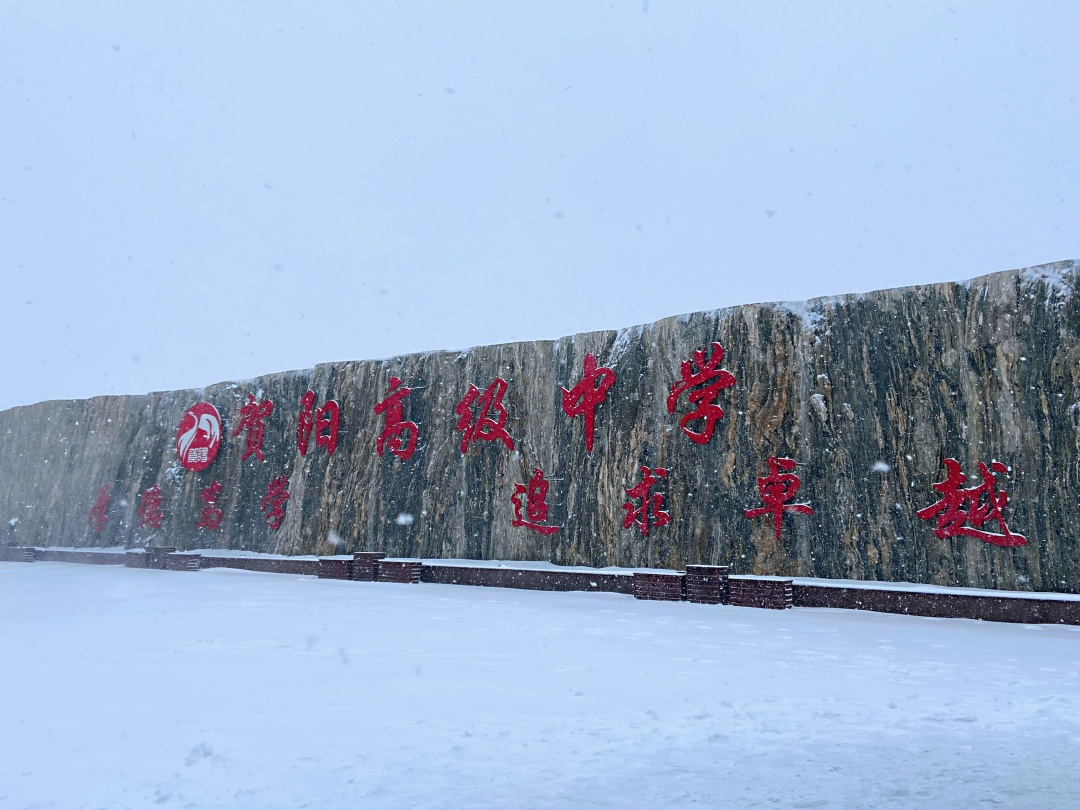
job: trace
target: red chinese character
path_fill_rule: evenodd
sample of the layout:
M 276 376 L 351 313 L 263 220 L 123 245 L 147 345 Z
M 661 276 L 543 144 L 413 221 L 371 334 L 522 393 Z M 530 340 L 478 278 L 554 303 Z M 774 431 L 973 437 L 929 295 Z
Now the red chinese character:
M 280 526 L 284 518 L 285 512 L 284 505 L 291 495 L 287 492 L 288 478 L 284 476 L 280 476 L 273 479 L 268 486 L 267 493 L 263 498 L 261 504 L 261 510 L 266 513 L 265 518 L 270 529 L 276 531 Z
M 636 485 L 625 490 L 631 499 L 641 499 L 641 506 L 635 506 L 631 500 L 622 505 L 626 512 L 623 523 L 625 529 L 634 525 L 638 526 L 643 536 L 647 537 L 652 526 L 661 527 L 670 523 L 670 514 L 660 508 L 663 504 L 663 495 L 659 493 L 649 495 L 649 490 L 662 478 L 668 476 L 668 470 L 664 468 L 651 469 L 646 466 L 641 466 L 642 481 Z
M 156 529 L 160 529 L 164 518 L 161 508 L 163 501 L 163 497 L 159 487 L 155 485 L 142 493 L 139 506 L 137 511 L 140 527 L 148 526 Z
M 584 359 L 584 377 L 571 389 L 562 388 L 562 405 L 564 412 L 568 417 L 583 416 L 587 452 L 591 452 L 593 445 L 595 410 L 598 405 L 605 401 L 607 392 L 616 380 L 613 370 L 606 367 L 597 367 L 597 361 L 594 355 L 587 353 Z
M 418 427 L 414 422 L 404 420 L 403 399 L 411 393 L 411 388 L 403 386 L 400 378 L 392 376 L 388 379 L 388 396 L 374 406 L 375 415 L 385 415 L 385 428 L 376 440 L 377 453 L 382 456 L 387 447 L 403 461 L 408 460 L 414 452 L 418 436 Z M 402 433 L 406 436 L 406 441 L 401 440 Z
M 514 518 L 511 525 L 515 527 L 523 527 L 534 530 L 547 536 L 559 530 L 559 526 L 544 525 L 548 515 L 548 508 L 546 501 L 549 484 L 541 470 L 536 468 L 528 486 L 515 482 L 515 490 L 511 498 L 514 508 Z M 521 494 L 526 494 L 527 498 L 526 512 L 527 518 L 522 518 L 521 511 L 523 507 L 520 498 Z
M 216 507 L 216 499 L 222 487 L 220 482 L 216 481 L 201 490 L 200 497 L 204 504 L 200 519 L 196 525 L 197 528 L 204 528 L 210 530 L 215 530 L 219 529 L 223 516 L 222 510 Z
M 457 424 L 457 430 L 462 431 L 461 452 L 466 453 L 471 442 L 479 440 L 491 441 L 497 439 L 501 440 L 509 450 L 513 450 L 514 442 L 505 428 L 508 414 L 502 403 L 502 398 L 507 389 L 507 382 L 497 377 L 482 395 L 475 385 L 470 384 L 467 393 L 457 406 L 456 411 L 460 418 Z M 473 412 L 473 403 L 478 403 L 478 413 Z M 488 412 L 493 412 L 497 418 L 491 419 Z
M 111 498 L 108 486 L 102 486 L 90 511 L 89 516 L 89 523 L 96 532 L 101 533 L 107 524 L 107 511 Z
M 990 469 L 982 462 L 978 463 L 982 483 L 978 486 L 960 489 L 967 479 L 956 459 L 948 458 L 944 460 L 947 471 L 946 480 L 932 485 L 943 496 L 937 503 L 916 512 L 919 519 L 930 520 L 936 516 L 935 535 L 941 539 L 957 536 L 969 536 L 1001 547 L 1013 547 L 1027 544 L 1026 536 L 1010 532 L 1006 524 L 1003 511 L 1008 502 L 1007 492 L 995 492 L 996 478 L 995 473 L 1008 473 L 1008 467 L 1000 462 L 992 462 Z M 1001 534 L 982 530 L 983 523 L 997 521 Z
M 323 407 L 315 409 L 313 418 L 312 411 L 316 398 L 315 392 L 309 390 L 302 396 L 297 435 L 298 447 L 301 455 L 305 456 L 308 450 L 311 434 L 314 428 L 317 447 L 322 446 L 326 448 L 329 455 L 333 455 L 337 443 L 340 414 L 340 407 L 335 400 L 328 400 Z
M 773 515 L 776 540 L 780 540 L 784 512 L 792 512 L 802 514 L 813 514 L 813 509 L 807 504 L 793 504 L 789 503 L 796 495 L 801 483 L 800 479 L 792 472 L 796 467 L 796 462 L 789 458 L 770 457 L 768 461 L 770 472 L 768 476 L 758 478 L 757 482 L 760 496 L 764 506 L 745 511 L 745 517 L 754 518 L 768 514 Z
M 714 403 L 720 391 L 735 384 L 736 380 L 729 371 L 718 368 L 724 357 L 724 350 L 719 343 L 712 342 L 712 355 L 706 360 L 705 349 L 693 350 L 693 360 L 681 361 L 681 381 L 673 384 L 667 399 L 668 414 L 674 414 L 678 399 L 684 393 L 689 391 L 689 402 L 697 407 L 682 417 L 679 423 L 680 427 L 693 442 L 701 445 L 708 443 L 713 434 L 716 422 L 724 416 L 724 410 Z M 704 418 L 704 431 L 697 432 L 687 427 L 688 422 Z M 698 371 L 693 371 L 696 364 Z
M 245 451 L 241 458 L 241 462 L 253 454 L 261 461 L 265 461 L 261 448 L 265 435 L 266 427 L 263 421 L 271 415 L 273 408 L 273 402 L 269 400 L 260 403 L 256 402 L 255 396 L 249 393 L 247 403 L 239 409 L 241 419 L 232 433 L 234 437 L 239 435 L 242 430 L 246 430 L 245 441 Z

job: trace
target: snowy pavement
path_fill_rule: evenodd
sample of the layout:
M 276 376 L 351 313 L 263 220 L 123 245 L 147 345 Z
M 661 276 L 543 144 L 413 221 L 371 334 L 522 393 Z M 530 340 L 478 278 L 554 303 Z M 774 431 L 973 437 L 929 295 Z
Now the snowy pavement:
M 551 593 L 451 586 L 360 583 L 216 569 L 194 573 L 40 563 L 0 565 L 0 808 L 189 808 L 936 807 L 1080 808 L 1080 627 L 1014 625 L 818 609 L 779 611 L 641 601 L 615 594 Z

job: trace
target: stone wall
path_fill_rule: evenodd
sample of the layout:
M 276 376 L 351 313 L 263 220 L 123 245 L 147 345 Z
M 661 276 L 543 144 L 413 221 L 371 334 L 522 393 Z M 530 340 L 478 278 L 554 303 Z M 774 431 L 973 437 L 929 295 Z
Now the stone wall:
M 681 568 L 688 564 L 731 564 L 732 573 L 892 580 L 1028 590 L 1080 592 L 1080 301 L 1077 263 L 1070 261 L 976 279 L 785 304 L 752 305 L 670 318 L 651 325 L 543 341 L 334 364 L 197 390 L 41 403 L 0 412 L 0 542 L 22 545 L 136 546 L 154 543 L 186 548 L 227 548 L 293 554 L 331 554 L 376 548 L 397 556 L 549 560 L 556 563 Z M 942 538 L 915 512 L 937 502 L 949 457 L 978 485 L 980 462 L 1000 461 L 1012 469 L 996 479 L 1009 531 L 1026 536 L 1027 544 L 1005 548 L 964 535 Z M 686 360 L 715 341 L 725 348 L 723 366 L 736 380 L 715 398 L 724 411 L 708 444 L 696 444 L 679 426 L 691 408 L 684 393 L 672 416 L 665 404 Z M 476 441 L 462 454 L 457 407 L 471 383 L 483 392 L 497 376 L 506 381 L 507 428 L 515 449 L 499 441 Z M 178 464 L 175 435 L 184 412 L 199 400 L 214 404 L 225 421 L 222 449 L 208 469 L 191 473 Z M 778 540 L 771 515 L 748 520 L 744 512 L 762 505 L 757 479 L 767 474 L 769 457 L 794 459 L 801 486 L 794 502 L 809 504 L 813 514 L 786 513 Z M 582 418 L 564 415 L 561 390 L 580 381 L 586 352 L 617 377 L 596 413 L 595 446 L 586 452 Z M 410 388 L 404 415 L 419 426 L 419 443 L 407 462 L 375 448 L 385 420 L 373 412 L 394 375 Z M 341 421 L 335 453 L 313 445 L 305 457 L 296 448 L 300 399 L 307 390 L 340 403 Z M 643 532 L 623 526 L 628 489 L 641 481 L 641 465 L 670 471 L 658 484 L 671 523 Z M 515 483 L 526 484 L 536 467 L 548 480 L 549 535 L 513 525 Z M 274 402 L 259 462 L 233 433 L 249 393 Z M 286 475 L 290 497 L 280 529 L 271 530 L 261 507 L 269 482 Z M 204 505 L 199 494 L 215 480 L 223 485 L 217 503 L 224 515 L 219 531 L 195 528 Z M 142 493 L 155 485 L 164 495 L 161 527 L 141 526 L 137 511 Z M 103 486 L 111 497 L 100 533 L 87 518 Z

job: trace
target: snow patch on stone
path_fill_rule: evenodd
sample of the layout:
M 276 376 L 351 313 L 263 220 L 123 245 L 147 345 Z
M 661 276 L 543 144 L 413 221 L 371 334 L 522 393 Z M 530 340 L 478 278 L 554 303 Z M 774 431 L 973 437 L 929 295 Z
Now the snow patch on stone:
M 1034 287 L 1040 283 L 1046 286 L 1046 304 L 1061 304 L 1071 299 L 1073 292 L 1073 284 L 1077 270 L 1075 261 L 1063 261 L 1054 263 L 1026 268 L 1019 270 L 1019 275 L 1022 287 Z
M 821 298 L 813 301 L 791 301 L 779 302 L 765 305 L 772 307 L 778 311 L 786 312 L 800 319 L 805 331 L 817 331 L 824 322 L 824 304 Z
M 640 341 L 643 335 L 644 326 L 639 325 L 637 326 L 623 328 L 617 331 L 615 339 L 609 352 L 608 360 L 608 364 L 613 364 L 619 360 L 630 348 L 632 341 L 636 340 Z

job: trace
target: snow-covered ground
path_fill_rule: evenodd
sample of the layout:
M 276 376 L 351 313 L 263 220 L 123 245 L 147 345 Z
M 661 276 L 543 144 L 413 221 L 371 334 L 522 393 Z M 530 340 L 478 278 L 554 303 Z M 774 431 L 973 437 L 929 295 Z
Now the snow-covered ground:
M 758 807 L 973 807 L 1076 808 L 1080 801 L 1080 627 L 1012 625 L 806 609 L 782 612 L 680 603 L 643 602 L 612 594 L 563 594 L 450 586 L 359 583 L 216 569 L 195 574 L 38 562 L 0 565 L 0 808 L 185 808 Z

